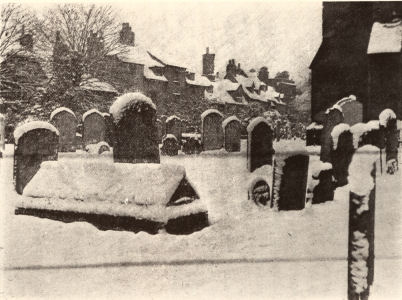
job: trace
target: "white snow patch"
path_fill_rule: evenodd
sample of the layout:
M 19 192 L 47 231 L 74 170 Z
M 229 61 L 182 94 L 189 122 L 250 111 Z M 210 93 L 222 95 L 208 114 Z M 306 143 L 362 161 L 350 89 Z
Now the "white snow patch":
M 385 126 L 387 126 L 388 121 L 392 119 L 396 119 L 396 115 L 392 109 L 386 109 L 382 111 L 379 116 L 379 121 L 380 125 Z
M 402 19 L 392 23 L 383 23 L 375 22 L 372 28 L 368 47 L 367 52 L 368 54 L 385 53 L 397 53 L 401 52 L 402 46 Z
M 353 143 L 355 148 L 357 149 L 362 136 L 367 131 L 368 127 L 366 123 L 356 123 L 356 124 L 351 127 L 350 126 L 350 131 L 353 135 Z
M 344 132 L 350 130 L 350 126 L 349 125 L 344 123 L 339 123 L 341 124 L 336 125 L 331 132 L 331 134 L 333 142 L 333 149 L 336 150 L 337 148 L 338 140 L 340 135 Z
M 368 195 L 374 186 L 374 182 L 371 174 L 373 167 L 373 165 L 379 158 L 380 149 L 372 145 L 366 145 L 356 150 L 349 167 L 349 173 L 348 180 L 351 191 L 356 194 L 361 196 Z
M 112 114 L 114 121 L 117 122 L 121 119 L 125 111 L 133 106 L 137 105 L 136 104 L 141 102 L 147 105 L 153 109 L 156 110 L 156 106 L 155 105 L 150 98 L 138 92 L 134 92 L 136 93 L 127 93 L 117 98 L 110 108 L 109 112 Z
M 333 106 L 327 109 L 325 113 L 327 114 L 332 110 L 336 110 L 334 109 L 341 111 L 339 112 L 343 113 L 341 106 L 338 104 L 334 104 Z
M 56 109 L 51 113 L 50 117 L 50 121 L 51 119 L 52 121 L 55 116 L 56 115 L 61 112 L 65 112 L 69 113 L 75 117 L 76 117 L 74 113 L 71 109 L 65 107 L 61 107 Z
M 99 154 L 100 149 L 102 146 L 106 146 L 108 150 L 109 151 L 110 151 L 110 147 L 109 144 L 104 141 L 102 141 L 96 144 L 90 144 L 85 147 L 85 151 L 86 151 L 90 154 Z
M 179 120 L 177 121 L 181 121 L 181 120 L 178 116 L 174 115 L 170 116 L 165 120 L 165 123 L 167 123 L 175 119 Z
M 40 129 L 46 129 L 51 131 L 59 135 L 59 131 L 51 124 L 47 122 L 41 121 L 30 121 L 32 122 L 25 123 L 15 129 L 14 134 L 15 144 L 18 144 L 18 141 L 21 136 L 26 133 L 33 130 Z
M 110 115 L 110 114 L 105 112 L 101 114 L 103 115 L 101 116 L 105 117 L 109 117 Z
M 291 156 L 300 155 L 308 155 L 307 149 L 306 148 L 303 144 L 289 143 L 279 143 L 281 144 L 276 144 L 274 145 L 275 153 L 275 157 L 281 156 L 281 159 L 285 159 Z
M 261 123 L 264 123 L 268 125 L 268 127 L 272 129 L 268 121 L 263 117 L 257 117 L 253 119 L 252 119 L 247 127 L 247 132 L 250 133 L 254 130 L 255 126 L 256 126 Z
M 175 139 L 173 140 L 177 141 L 177 139 L 175 135 L 171 134 L 168 134 L 164 136 L 162 140 L 162 143 L 167 140 L 170 139 Z
M 168 81 L 165 76 L 161 75 L 157 75 L 150 69 L 146 66 L 144 68 L 144 77 L 148 79 L 156 80 L 166 82 Z
M 379 121 L 377 120 L 372 120 L 368 122 L 367 122 L 366 126 L 366 130 L 368 131 L 375 130 L 379 130 L 380 126 Z
M 219 111 L 215 109 L 208 109 L 202 113 L 201 116 L 201 120 L 205 120 L 203 119 L 210 114 L 214 113 L 217 114 L 223 118 L 223 114 Z
M 83 114 L 82 119 L 83 123 L 85 121 L 86 117 L 87 117 L 92 114 L 94 113 L 98 114 L 103 117 L 102 113 L 101 113 L 96 109 L 91 109 L 89 110 Z
M 225 128 L 230 122 L 235 121 L 239 122 L 240 124 L 240 120 L 235 116 L 231 116 L 227 118 L 222 122 L 222 127 Z
M 110 84 L 106 82 L 103 82 L 96 78 L 92 78 L 85 80 L 86 81 L 80 83 L 80 87 L 83 89 L 93 91 L 107 92 L 110 93 L 118 94 L 118 91 Z
M 322 171 L 332 170 L 332 164 L 328 162 L 316 161 L 315 161 L 311 164 L 312 176 L 314 179 L 318 179 L 319 176 Z
M 308 127 L 307 125 L 306 130 L 313 130 L 311 129 L 319 130 L 323 129 L 323 125 L 318 124 L 315 122 L 311 123 Z

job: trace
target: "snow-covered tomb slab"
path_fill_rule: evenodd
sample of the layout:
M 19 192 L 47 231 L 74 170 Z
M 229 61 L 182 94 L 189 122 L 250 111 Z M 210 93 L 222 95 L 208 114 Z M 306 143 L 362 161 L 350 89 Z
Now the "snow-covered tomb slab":
M 200 199 L 198 194 L 187 178 L 185 170 L 182 166 L 166 164 L 139 164 L 121 163 L 117 164 L 105 161 L 53 161 L 42 163 L 40 169 L 24 189 L 22 199 L 17 204 L 17 214 L 24 213 L 54 218 L 69 222 L 74 221 L 87 221 L 102 229 L 145 231 L 156 234 L 164 226 L 167 232 L 180 234 L 185 233 L 190 233 L 208 226 L 207 208 L 204 201 Z M 52 184 L 47 184 L 51 178 Z

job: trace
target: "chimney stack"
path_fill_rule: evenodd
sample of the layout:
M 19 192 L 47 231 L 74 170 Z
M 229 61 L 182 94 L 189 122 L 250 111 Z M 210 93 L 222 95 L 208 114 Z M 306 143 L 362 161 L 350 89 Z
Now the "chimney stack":
M 134 46 L 135 39 L 135 35 L 130 26 L 129 23 L 122 23 L 122 28 L 120 32 L 120 38 L 119 42 L 122 44 L 130 46 Z
M 214 74 L 214 62 L 215 54 L 209 53 L 209 47 L 206 48 L 206 52 L 202 57 L 202 75 L 209 76 L 213 76 Z

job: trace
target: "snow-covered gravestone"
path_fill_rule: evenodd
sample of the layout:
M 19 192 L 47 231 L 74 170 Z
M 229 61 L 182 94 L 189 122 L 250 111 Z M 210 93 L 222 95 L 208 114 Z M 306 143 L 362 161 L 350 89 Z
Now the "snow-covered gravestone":
M 57 160 L 58 156 L 58 150 L 59 132 L 54 126 L 47 122 L 39 121 L 34 121 L 23 124 L 15 129 L 14 133 L 14 176 L 15 186 L 17 193 L 22 194 L 24 188 L 38 171 L 42 162 L 50 160 Z
M 100 142 L 105 140 L 105 136 L 106 128 L 105 120 L 103 116 L 97 109 L 92 109 L 84 113 L 82 118 L 83 124 L 83 135 L 82 133 L 83 143 L 84 147 L 90 144 L 96 144 Z
M 332 200 L 334 196 L 334 191 L 332 179 L 333 175 L 332 165 L 331 163 L 319 161 L 314 165 L 314 169 L 312 171 L 312 176 L 313 180 L 318 180 L 318 184 L 316 186 L 312 187 L 313 191 L 312 204 L 317 204 Z
M 227 118 L 222 122 L 222 126 L 224 133 L 224 147 L 226 151 L 231 152 L 239 152 L 240 150 L 241 128 L 241 124 L 239 119 L 235 116 L 232 116 Z
M 356 150 L 349 168 L 349 175 L 348 180 L 350 188 L 349 199 L 349 223 L 348 246 L 348 299 L 368 299 L 370 287 L 373 283 L 374 269 L 374 238 L 375 204 L 375 198 L 376 166 L 376 162 L 379 158 L 379 149 L 372 145 L 366 145 Z
M 114 134 L 113 135 L 114 130 L 113 126 L 114 128 L 113 120 L 110 114 L 108 113 L 102 113 L 103 116 L 105 121 L 105 142 L 110 146 L 114 145 L 113 144 L 113 140 Z
M 349 126 L 353 126 L 354 124 L 359 123 L 363 121 L 363 105 L 358 100 L 357 102 L 356 96 L 352 95 L 348 96 L 350 97 L 346 97 L 338 101 L 337 104 L 341 107 L 343 114 L 344 118 L 343 122 L 349 125 Z
M 73 111 L 65 107 L 61 107 L 54 110 L 51 114 L 50 118 L 50 122 L 56 127 L 59 132 L 59 147 L 58 152 L 75 152 L 76 148 L 76 139 L 77 119 Z
M 306 194 L 309 160 L 309 156 L 305 149 L 303 148 L 298 149 L 293 147 L 291 148 L 285 147 L 282 149 L 276 149 L 273 171 L 272 200 L 271 206 L 276 210 L 299 210 L 304 209 L 306 202 Z
M 223 116 L 218 110 L 214 109 L 208 109 L 201 114 L 201 123 L 202 121 L 201 130 L 201 141 L 204 151 L 221 149 L 223 145 L 223 133 L 222 124 Z
M 398 139 L 399 133 L 397 127 L 397 119 L 395 113 L 390 109 L 386 109 L 379 115 L 379 123 L 382 130 L 384 132 L 385 142 L 386 161 L 387 167 L 387 173 L 393 174 L 397 170 L 398 166 L 398 151 L 399 143 Z
M 5 148 L 5 135 L 6 119 L 4 115 L 0 113 L 0 149 L 4 150 Z
M 320 140 L 321 148 L 320 156 L 320 160 L 324 162 L 331 162 L 330 158 L 330 154 L 332 147 L 332 140 L 331 133 L 334 127 L 339 124 L 343 122 L 343 115 L 341 107 L 338 105 L 334 105 L 326 111 L 326 119 L 322 131 Z
M 261 206 L 259 205 L 266 206 L 270 201 L 270 190 L 269 185 L 264 177 L 258 176 L 254 177 L 249 184 L 248 192 L 248 196 L 249 200 L 253 201 L 256 205 Z
M 247 166 L 249 171 L 252 172 L 256 169 L 264 165 L 272 165 L 272 157 L 274 153 L 273 146 L 273 133 L 271 128 L 268 122 L 264 117 L 258 117 L 251 120 L 247 128 L 248 135 L 247 146 Z
M 114 140 L 113 157 L 115 162 L 128 163 L 160 163 L 159 149 L 157 137 L 156 114 L 156 107 L 151 99 L 140 93 L 128 93 L 117 98 L 110 108 L 110 112 L 113 118 L 114 124 Z
M 177 139 L 175 135 L 171 134 L 168 134 L 163 138 L 162 143 L 161 151 L 163 155 L 167 155 L 172 156 L 178 155 L 178 151 L 180 147 Z
M 169 134 L 173 134 L 176 138 L 179 143 L 181 143 L 182 135 L 182 120 L 178 117 L 174 115 L 169 117 L 168 117 L 165 122 L 166 131 L 166 135 Z
M 317 122 L 312 122 L 306 129 L 306 146 L 320 145 L 320 140 L 321 134 L 323 127 L 324 126 L 316 123 Z
M 333 169 L 333 175 L 336 181 L 336 186 L 343 186 L 347 184 L 348 169 L 355 149 L 353 143 L 353 136 L 350 130 L 349 125 L 344 123 L 340 123 L 332 130 L 331 134 L 333 141 L 333 147 L 331 153 L 331 158 Z

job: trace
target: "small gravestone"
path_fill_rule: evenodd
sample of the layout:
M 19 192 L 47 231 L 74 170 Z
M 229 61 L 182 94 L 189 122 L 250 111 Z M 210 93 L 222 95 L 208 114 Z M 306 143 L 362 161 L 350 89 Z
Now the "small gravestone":
M 261 117 L 257 117 L 252 120 L 249 124 L 247 128 L 248 135 L 247 146 L 247 166 L 249 171 L 252 172 L 256 169 L 264 165 L 272 165 L 272 157 L 274 152 L 273 147 L 273 133 L 271 128 L 269 124 L 265 118 Z
M 162 144 L 161 151 L 163 155 L 167 155 L 172 156 L 178 155 L 178 151 L 180 148 L 179 144 L 176 137 L 172 134 L 167 134 L 163 139 Z
M 223 145 L 223 133 L 222 124 L 223 116 L 218 110 L 214 109 L 208 109 L 201 114 L 201 120 L 202 124 L 201 126 L 202 134 L 201 141 L 204 151 L 221 149 Z
M 113 117 L 114 127 L 114 141 L 113 154 L 114 162 L 129 163 L 160 163 L 159 149 L 157 137 L 156 114 L 156 107 L 151 99 L 140 93 L 128 93 L 118 97 L 110 108 L 110 112 Z
M 313 180 L 318 180 L 318 184 L 314 188 L 312 192 L 313 194 L 312 200 L 312 204 L 317 204 L 333 200 L 334 194 L 334 185 L 332 180 L 333 174 L 332 165 L 331 163 L 319 161 L 316 165 L 312 173 Z
M 341 123 L 335 126 L 331 134 L 333 141 L 333 147 L 331 153 L 331 158 L 333 170 L 333 175 L 335 179 L 336 183 L 336 187 L 343 186 L 347 184 L 348 168 L 352 158 L 354 151 L 353 140 L 353 136 L 350 130 L 349 124 Z
M 50 122 L 56 127 L 59 132 L 59 147 L 58 152 L 75 152 L 76 148 L 76 140 L 75 142 L 76 137 L 77 119 L 73 111 L 65 107 L 60 107 L 62 108 L 55 109 L 51 114 L 50 118 Z
M 59 132 L 54 126 L 49 123 L 41 121 L 34 121 L 23 124 L 14 131 L 14 176 L 15 186 L 17 193 L 22 194 L 24 188 L 38 171 L 42 162 L 50 160 L 57 160 L 58 156 L 58 148 Z
M 277 151 L 275 155 L 273 177 L 273 196 L 272 207 L 276 210 L 300 210 L 305 208 L 306 200 L 307 179 L 308 175 L 309 156 L 305 150 L 300 150 L 288 149 L 287 151 L 281 152 Z
M 158 143 L 161 143 L 162 141 L 162 139 L 164 135 L 163 129 L 163 125 L 161 121 L 158 119 L 156 120 L 157 130 L 157 135 Z
M 84 113 L 82 118 L 83 124 L 83 145 L 86 146 L 90 144 L 96 144 L 100 142 L 105 140 L 105 136 L 106 128 L 105 120 L 103 116 L 97 109 L 92 109 Z
M 358 101 L 357 101 L 355 95 L 350 95 L 352 96 L 346 97 L 337 102 L 337 104 L 341 107 L 343 114 L 344 118 L 343 122 L 347 125 L 352 126 L 357 123 L 363 122 L 363 104 Z
M 399 144 L 398 137 L 399 139 L 399 134 L 397 126 L 397 119 L 395 113 L 390 109 L 386 109 L 379 115 L 379 123 L 384 134 L 385 140 L 385 149 L 387 168 L 387 173 L 394 174 L 398 167 L 398 150 Z
M 102 114 L 104 118 L 106 127 L 105 134 L 105 142 L 109 145 L 113 145 L 113 129 L 114 125 L 113 124 L 113 120 L 110 114 L 108 113 L 102 113 Z
M 320 160 L 324 162 L 331 162 L 330 157 L 331 150 L 332 146 L 332 140 L 331 133 L 334 127 L 339 124 L 343 122 L 343 115 L 342 110 L 339 105 L 335 105 L 327 110 L 325 122 L 322 131 L 320 141 L 321 147 L 320 156 Z
M 169 134 L 173 134 L 177 139 L 178 143 L 181 143 L 182 135 L 182 120 L 178 117 L 174 115 L 169 117 L 168 117 L 165 122 L 166 130 L 166 135 Z
M 230 117 L 229 117 L 223 121 L 222 126 L 224 133 L 224 147 L 226 151 L 231 152 L 239 152 L 240 150 L 241 129 L 241 125 L 240 121 L 237 117 L 233 116 L 232 116 Z
M 259 177 L 259 176 L 255 178 L 250 182 L 248 192 L 248 196 L 249 200 L 253 201 L 256 205 L 261 206 L 267 206 L 271 199 L 270 194 L 270 189 L 269 185 L 265 179 L 266 178 Z

